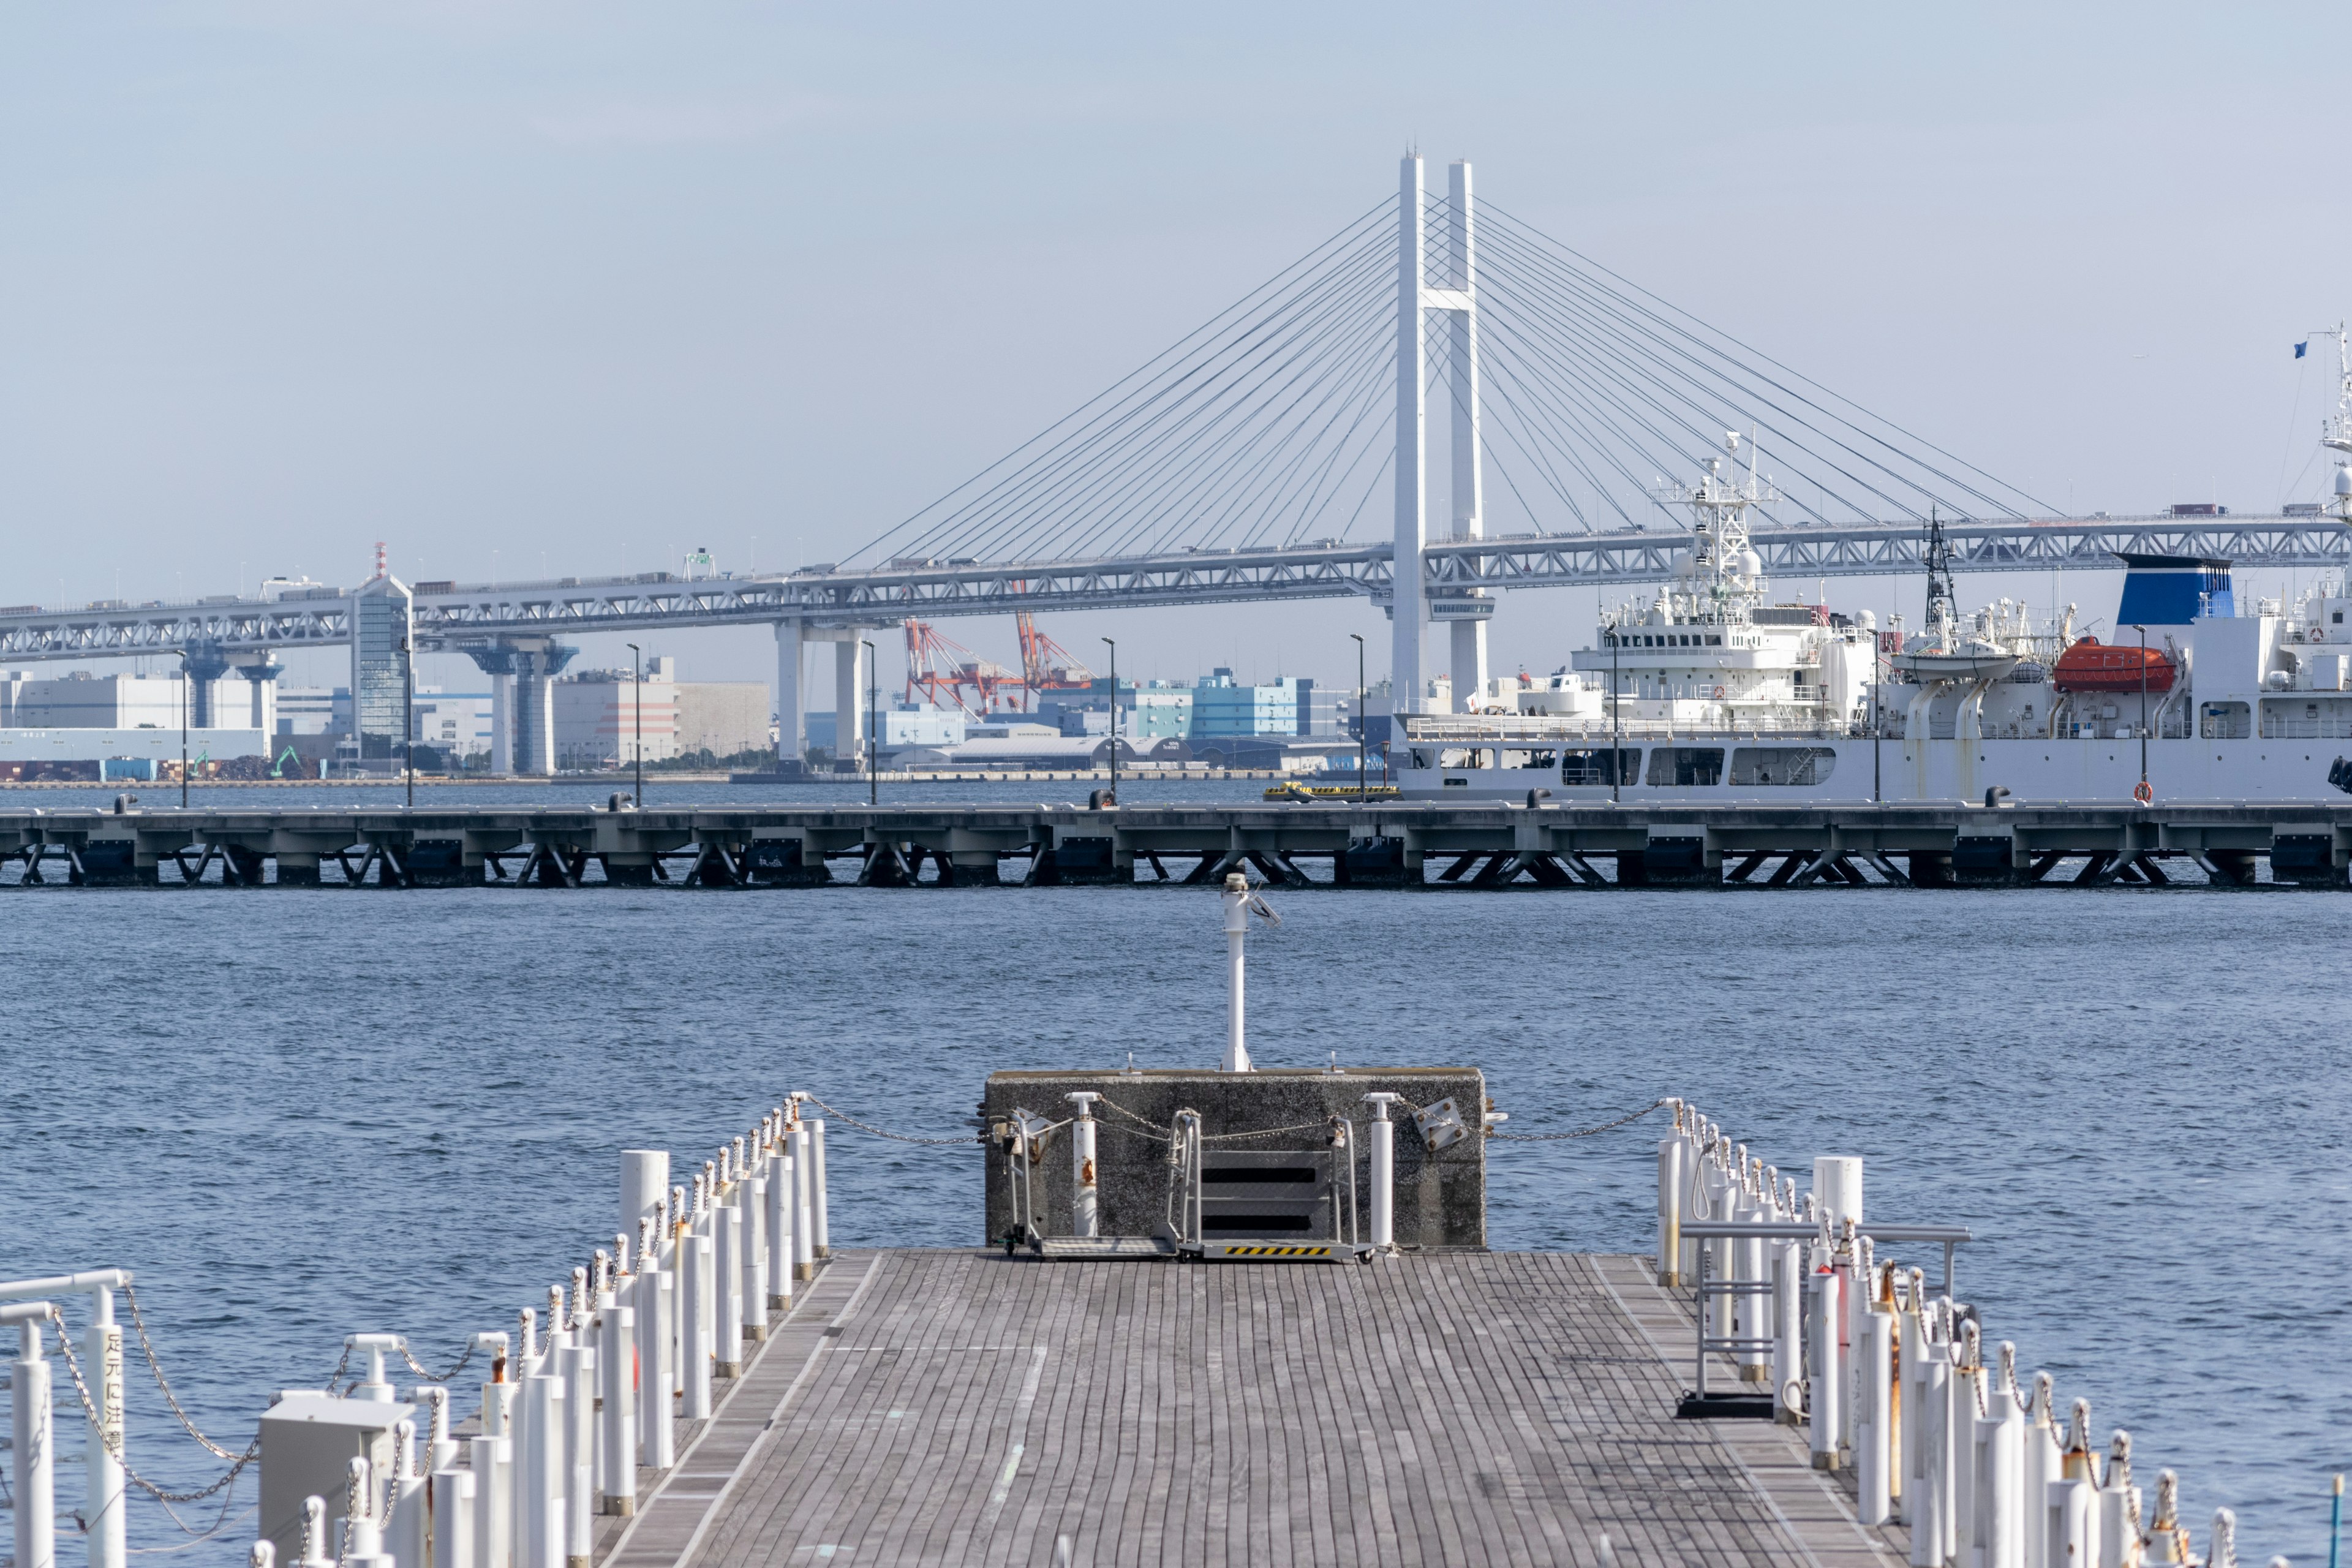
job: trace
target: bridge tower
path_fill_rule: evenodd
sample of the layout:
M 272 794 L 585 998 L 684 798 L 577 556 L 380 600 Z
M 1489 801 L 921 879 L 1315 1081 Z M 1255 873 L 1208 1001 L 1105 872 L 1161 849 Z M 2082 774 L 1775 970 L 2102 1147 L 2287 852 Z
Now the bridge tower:
M 1399 713 L 1427 710 L 1423 670 L 1423 626 L 1430 618 L 1443 619 L 1451 625 L 1451 677 L 1456 701 L 1472 700 L 1486 684 L 1487 617 L 1493 605 L 1482 590 L 1430 600 L 1424 595 L 1422 565 L 1427 537 L 1426 312 L 1444 312 L 1448 321 L 1447 385 L 1451 416 L 1451 534 L 1460 539 L 1484 536 L 1472 166 L 1465 160 L 1449 165 L 1446 240 L 1433 283 L 1424 226 L 1423 160 L 1409 153 L 1401 163 L 1399 203 L 1399 277 L 1395 480 L 1395 538 L 1392 557 L 1392 700 Z

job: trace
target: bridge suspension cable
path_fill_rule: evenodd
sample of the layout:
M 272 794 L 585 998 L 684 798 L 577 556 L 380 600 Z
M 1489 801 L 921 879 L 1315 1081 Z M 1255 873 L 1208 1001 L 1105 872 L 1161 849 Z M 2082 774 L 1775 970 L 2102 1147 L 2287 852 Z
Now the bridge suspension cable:
M 1372 500 L 1394 458 L 1390 407 L 1395 366 L 1396 208 L 1386 202 L 1367 210 L 1170 348 L 856 552 L 849 563 L 867 569 L 1135 556 L 1381 538 L 1388 525 Z M 1475 203 L 1475 291 L 1485 397 L 1479 446 L 1530 532 L 1575 534 L 1670 524 L 1660 489 L 1687 482 L 1732 430 L 1753 434 L 1781 492 L 1758 517 L 1761 527 L 1924 521 L 1932 507 L 1950 517 L 2002 520 L 2052 513 L 2032 497 L 1636 285 L 1505 208 Z M 1445 374 L 1442 319 L 1424 322 L 1432 400 L 1459 395 Z M 1430 192 L 1422 219 L 1434 248 L 1453 242 L 1447 196 Z M 1505 509 L 1486 532 L 1513 531 Z

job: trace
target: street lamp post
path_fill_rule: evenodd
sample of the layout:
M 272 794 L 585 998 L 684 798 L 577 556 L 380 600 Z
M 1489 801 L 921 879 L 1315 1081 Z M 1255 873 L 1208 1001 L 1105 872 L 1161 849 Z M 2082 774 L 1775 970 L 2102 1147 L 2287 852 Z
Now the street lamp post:
M 635 803 L 640 810 L 644 806 L 642 743 L 643 740 L 642 721 L 643 672 L 642 653 L 638 644 L 625 644 L 635 658 Z
M 1620 780 L 1623 758 L 1619 707 L 1619 689 L 1622 684 L 1620 652 L 1623 639 L 1621 623 L 1609 633 L 1612 656 L 1612 687 L 1610 696 L 1610 711 L 1612 722 L 1612 749 L 1610 768 L 1612 805 L 1620 801 Z
M 2140 745 L 2140 784 L 2135 798 L 2145 802 L 2151 793 L 2148 782 L 2147 751 L 2149 728 L 2147 704 L 2147 631 L 2145 626 L 2134 626 L 2140 636 L 2140 656 L 2141 711 L 2139 716 Z
M 874 643 L 861 638 L 860 645 L 866 649 L 869 670 L 867 748 L 868 752 L 869 805 L 878 805 L 878 667 L 875 664 L 876 651 Z
M 1356 725 L 1359 735 L 1359 768 L 1360 805 L 1368 800 L 1368 784 L 1365 702 L 1366 699 L 1365 672 L 1365 640 L 1360 634 L 1349 634 L 1359 644 L 1359 683 L 1356 699 Z
M 404 637 L 398 646 L 404 656 L 404 744 L 406 783 L 406 805 L 413 810 L 415 776 L 414 756 L 414 685 L 413 651 L 411 640 Z
M 1110 766 L 1110 779 L 1109 804 L 1116 805 L 1118 782 L 1118 751 L 1120 707 L 1118 688 L 1115 640 L 1107 637 L 1100 638 L 1110 647 L 1110 667 L 1109 675 L 1110 702 L 1108 751 Z
M 188 737 L 190 696 L 188 657 L 185 650 L 177 650 L 182 663 L 181 704 L 181 735 L 182 744 L 181 805 L 184 810 L 188 806 L 189 741 Z

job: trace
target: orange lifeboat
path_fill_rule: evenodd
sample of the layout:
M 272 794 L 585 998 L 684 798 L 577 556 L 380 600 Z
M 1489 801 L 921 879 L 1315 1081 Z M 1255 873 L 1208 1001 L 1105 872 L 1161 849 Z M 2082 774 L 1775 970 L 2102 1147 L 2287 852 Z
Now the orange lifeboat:
M 2162 693 L 2170 691 L 2178 672 L 2173 662 L 2163 650 L 2135 646 L 2102 645 L 2094 637 L 2084 637 L 2063 650 L 2053 672 L 2053 683 L 2058 690 L 2066 692 Z

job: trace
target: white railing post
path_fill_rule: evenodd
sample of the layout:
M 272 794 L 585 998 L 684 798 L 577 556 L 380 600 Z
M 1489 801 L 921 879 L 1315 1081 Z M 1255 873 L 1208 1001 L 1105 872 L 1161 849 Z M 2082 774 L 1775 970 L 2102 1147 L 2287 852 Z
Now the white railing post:
M 1811 1403 L 1810 1446 L 1811 1468 L 1834 1470 L 1839 1465 L 1845 1375 L 1839 1343 L 1843 1315 L 1842 1289 L 1846 1277 L 1831 1268 L 1822 1268 L 1811 1275 L 1814 1295 L 1810 1385 Z
M 1951 1532 L 1950 1556 L 1959 1562 L 1976 1564 L 1978 1514 L 1976 1482 L 1980 1468 L 1976 1438 L 1979 1421 L 1979 1388 L 1982 1376 L 1980 1331 L 1975 1321 L 1958 1322 L 1949 1395 L 1953 1489 L 1950 1512 Z
M 1891 1467 L 1895 1454 L 1890 1420 L 1894 1407 L 1892 1384 L 1895 1314 L 1874 1309 L 1865 1314 L 1861 1342 L 1854 1347 L 1859 1366 L 1860 1409 L 1856 1425 L 1857 1510 L 1861 1524 L 1884 1525 L 1891 1516 L 1893 1490 Z
M 2098 1491 L 2100 1553 L 2099 1568 L 2138 1568 L 2137 1522 L 2141 1516 L 2141 1491 L 2131 1480 L 2130 1461 L 2131 1438 L 2127 1431 L 2118 1428 L 2114 1433 L 2107 1466 Z
M 1656 1268 L 1660 1284 L 1670 1289 L 1684 1285 L 1679 1265 L 1681 1247 L 1682 1200 L 1685 1188 L 1687 1146 L 1680 1134 L 1659 1141 L 1657 1147 L 1657 1200 L 1658 1240 Z
M 1974 1422 L 1976 1522 L 1972 1538 L 1978 1544 L 1979 1568 L 2022 1568 L 2023 1533 L 2021 1518 L 2025 1418 L 2014 1389 L 2014 1345 L 2004 1341 L 1999 1348 L 1999 1373 L 1985 1373 L 1987 1415 Z
M 1370 1128 L 1370 1245 L 1384 1251 L 1393 1250 L 1394 1184 L 1394 1123 L 1390 1120 L 1389 1108 L 1399 1097 L 1392 1092 L 1371 1092 L 1362 1098 L 1375 1108 Z
M 1761 1288 L 1769 1284 L 1765 1264 L 1766 1245 L 1762 1237 L 1740 1237 L 1732 1242 L 1733 1282 L 1745 1287 L 1732 1298 L 1735 1333 L 1741 1339 L 1769 1340 L 1771 1300 Z M 1769 1206 L 1755 1191 L 1753 1167 L 1733 1191 L 1733 1214 L 1738 1220 L 1762 1224 L 1770 1218 Z M 1741 1349 L 1735 1356 L 1740 1382 L 1763 1383 L 1770 1379 L 1769 1352 L 1763 1349 Z
M 813 1253 L 819 1259 L 829 1258 L 828 1197 L 825 1151 L 825 1122 L 821 1119 L 813 1119 L 808 1123 L 812 1163 L 813 1217 Z
M 20 1353 L 12 1369 L 12 1440 L 11 1468 L 15 1561 L 17 1568 L 55 1568 L 54 1420 L 51 1369 L 45 1357 L 42 1324 L 57 1311 L 49 1301 L 26 1301 L 0 1307 L 0 1324 L 16 1322 L 21 1333 Z
M 412 1421 L 403 1420 L 395 1425 L 395 1465 L 392 1486 L 390 1551 L 399 1568 L 425 1568 L 431 1538 L 428 1488 L 417 1464 L 415 1426 Z
M 1901 1385 L 1896 1429 L 1899 1447 L 1896 1472 L 1895 1519 L 1916 1528 L 1924 1488 L 1924 1413 L 1927 1399 L 1926 1367 L 1927 1321 L 1923 1310 L 1922 1271 L 1913 1268 L 1905 1277 L 1906 1286 L 1897 1313 L 1897 1347 Z
M 432 1537 L 431 1568 L 474 1568 L 478 1525 L 474 1516 L 480 1492 L 475 1472 L 446 1467 L 435 1470 L 430 1479 Z
M 620 1220 L 619 1232 L 634 1237 L 638 1234 L 641 1222 L 657 1215 L 669 1190 L 669 1154 L 664 1150 L 623 1150 L 622 1156 Z
M 314 1495 L 305 1498 L 302 1509 L 302 1539 L 301 1556 L 298 1559 L 299 1568 L 333 1568 L 334 1558 L 327 1547 L 327 1506 L 323 1498 Z
M 1804 1247 L 1793 1239 L 1775 1244 L 1772 1275 L 1774 1292 L 1774 1350 L 1772 1372 L 1772 1390 L 1776 1423 L 1793 1426 L 1804 1421 L 1803 1394 L 1804 1362 L 1802 1325 L 1802 1300 L 1805 1282 Z
M 804 1093 L 795 1090 L 790 1098 L 791 1111 L 792 1148 L 795 1169 L 794 1197 L 796 1211 L 793 1223 L 795 1270 L 803 1281 L 814 1279 L 816 1254 L 814 1245 L 814 1174 L 808 1123 L 798 1112 Z
M 635 1314 L 630 1307 L 619 1305 L 615 1296 L 604 1307 L 598 1354 L 603 1384 L 603 1403 L 598 1449 L 604 1467 L 602 1487 L 604 1513 L 626 1518 L 634 1513 L 637 1449 L 635 1398 L 638 1375 Z
M 525 1385 L 528 1415 L 525 1424 L 523 1548 L 520 1568 L 564 1568 L 564 1503 L 562 1469 L 565 1410 L 563 1380 L 549 1372 L 530 1378 Z
M 768 1174 L 769 1260 L 766 1287 L 770 1307 L 789 1311 L 792 1302 L 796 1259 L 793 1226 L 795 1167 L 792 1153 L 792 1137 L 787 1126 L 780 1124 L 772 1143 Z
M 641 1222 L 641 1263 L 631 1291 L 635 1313 L 636 1404 L 637 1428 L 633 1450 L 637 1461 L 655 1468 L 668 1468 L 667 1444 L 673 1408 L 667 1353 L 672 1286 L 670 1274 L 662 1266 L 659 1218 Z
M 112 1289 L 101 1287 L 91 1290 L 93 1320 L 85 1333 L 84 1358 L 89 1397 L 97 1412 L 86 1443 L 86 1489 L 85 1515 L 90 1568 L 126 1568 L 123 1458 L 127 1437 L 123 1397 L 124 1386 L 121 1329 L 114 1320 Z
M 740 1375 L 742 1355 L 742 1319 L 741 1287 L 742 1273 L 740 1211 L 735 1201 L 740 1193 L 740 1185 L 728 1189 L 712 1212 L 715 1248 L 716 1289 L 713 1294 L 714 1327 L 713 1353 L 718 1376 L 730 1379 Z
M 564 1387 L 564 1463 L 560 1483 L 564 1500 L 563 1519 L 564 1552 L 571 1568 L 587 1568 L 593 1552 L 595 1450 L 598 1436 L 595 1408 L 597 1372 L 594 1350 L 579 1342 L 587 1332 L 584 1328 L 561 1353 L 560 1363 Z
M 679 1304 L 680 1333 L 681 1415 L 689 1419 L 708 1418 L 711 1406 L 710 1296 L 715 1269 L 706 1215 L 680 1237 L 680 1275 L 686 1292 Z
M 1087 1238 L 1098 1235 L 1098 1192 L 1097 1177 L 1097 1126 L 1091 1110 L 1093 1102 L 1101 1097 L 1098 1093 L 1083 1091 L 1066 1095 L 1077 1108 L 1072 1131 L 1073 1182 L 1072 1188 L 1072 1235 Z M 1354 1159 L 1350 1149 L 1348 1158 Z
M 349 1544 L 347 1562 L 372 1560 L 383 1554 L 382 1533 L 376 1515 L 376 1481 L 370 1460 L 356 1456 L 348 1461 L 346 1500 L 346 1524 Z
M 743 1237 L 739 1296 L 742 1331 L 746 1340 L 756 1344 L 765 1339 L 768 1310 L 766 1282 L 766 1220 L 767 1203 L 763 1160 L 755 1159 L 739 1184 L 738 1209 Z
M 1919 1383 L 1921 1404 L 1916 1425 L 1917 1450 L 1907 1489 L 1912 1542 L 1910 1561 L 1915 1568 L 1943 1568 L 1948 1561 L 1946 1512 L 1948 1507 L 1949 1372 L 1948 1347 L 1935 1341 L 1923 1321 L 1924 1349 Z

